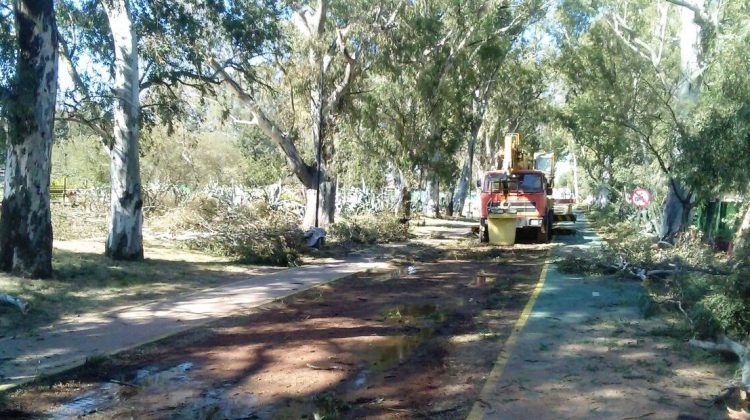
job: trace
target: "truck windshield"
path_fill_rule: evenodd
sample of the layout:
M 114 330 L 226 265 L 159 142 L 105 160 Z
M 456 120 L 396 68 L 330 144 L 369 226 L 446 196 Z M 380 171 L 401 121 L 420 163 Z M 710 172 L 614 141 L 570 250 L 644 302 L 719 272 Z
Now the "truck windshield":
M 521 174 L 513 175 L 510 182 L 510 190 L 513 192 L 536 193 L 543 192 L 542 174 L 527 173 L 525 174 Z
M 507 182 L 508 178 L 507 175 L 503 175 L 497 174 L 499 175 L 489 175 L 487 178 L 487 183 L 485 187 L 485 190 L 491 193 L 499 193 L 503 192 L 503 183 Z

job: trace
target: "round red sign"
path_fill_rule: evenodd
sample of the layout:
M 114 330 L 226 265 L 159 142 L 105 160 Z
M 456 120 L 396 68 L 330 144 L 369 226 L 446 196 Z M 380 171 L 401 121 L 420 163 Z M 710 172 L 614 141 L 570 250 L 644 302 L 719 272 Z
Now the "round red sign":
M 647 190 L 643 188 L 636 188 L 631 195 L 631 201 L 636 207 L 643 208 L 648 206 L 652 198 L 651 193 Z

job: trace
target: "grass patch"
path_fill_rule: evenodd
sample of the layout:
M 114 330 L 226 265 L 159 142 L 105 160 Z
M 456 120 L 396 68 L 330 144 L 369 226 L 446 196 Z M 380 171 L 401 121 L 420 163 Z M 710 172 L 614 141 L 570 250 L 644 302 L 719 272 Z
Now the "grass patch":
M 146 255 L 156 257 L 139 262 L 113 261 L 98 252 L 104 245 L 94 241 L 57 244 L 65 249 L 55 248 L 53 252 L 53 278 L 43 280 L 22 278 L 6 274 L 0 274 L 0 291 L 21 297 L 31 304 L 31 310 L 24 316 L 16 308 L 9 305 L 0 305 L 0 336 L 12 336 L 21 333 L 30 333 L 40 326 L 49 324 L 67 316 L 110 309 L 115 307 L 163 298 L 182 292 L 194 291 L 247 277 L 247 268 L 231 264 L 228 259 L 207 256 L 184 251 L 164 243 L 155 243 L 152 247 L 146 244 Z

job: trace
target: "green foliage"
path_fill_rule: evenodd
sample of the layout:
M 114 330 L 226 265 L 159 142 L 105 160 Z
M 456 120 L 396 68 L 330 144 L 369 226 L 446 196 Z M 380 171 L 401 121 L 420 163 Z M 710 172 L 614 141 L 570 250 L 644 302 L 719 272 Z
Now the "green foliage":
M 670 311 L 683 318 L 687 315 L 686 324 L 692 326 L 694 335 L 711 338 L 723 333 L 740 340 L 750 335 L 750 265 L 731 266 L 726 255 L 713 251 L 704 241 L 699 231 L 690 229 L 678 236 L 673 246 L 656 243 L 653 238 L 639 233 L 633 225 L 627 222 L 606 224 L 606 214 L 598 214 L 602 235 L 607 243 L 600 255 L 563 262 L 563 267 L 569 266 L 571 270 L 584 270 L 591 265 L 598 266 L 624 261 L 631 267 L 648 270 L 680 268 L 669 280 L 652 280 L 644 282 L 653 299 L 643 303 L 644 312 L 652 313 L 662 311 Z
M 381 213 L 377 214 L 350 216 L 334 224 L 329 227 L 329 234 L 332 241 L 344 244 L 366 244 L 396 242 L 404 241 L 408 240 L 408 225 L 403 223 L 391 213 Z
M 238 147 L 242 155 L 246 158 L 247 163 L 243 179 L 244 184 L 250 186 L 265 186 L 280 179 L 289 172 L 284 158 L 278 147 L 266 136 L 261 133 L 258 129 L 253 128 L 241 131 L 236 141 Z
M 630 222 L 618 222 L 620 223 L 611 224 L 601 229 L 601 235 L 607 241 L 607 245 L 604 250 L 603 254 L 605 258 L 611 261 L 617 261 L 621 258 L 630 264 L 640 267 L 647 266 L 651 266 L 655 263 L 654 259 L 659 251 L 656 245 L 657 240 L 650 235 L 645 235 L 635 230 Z
M 303 232 L 300 230 L 298 220 L 285 212 L 272 209 L 265 203 L 258 202 L 250 206 L 226 207 L 216 200 L 203 198 L 194 200 L 182 212 L 182 218 L 175 227 L 187 230 L 195 230 L 209 233 L 204 236 L 190 240 L 187 245 L 191 248 L 236 258 L 241 262 L 252 264 L 267 264 L 279 266 L 294 266 L 300 263 L 301 254 L 306 248 Z M 181 217 L 174 213 L 173 218 Z
M 558 271 L 562 273 L 577 274 L 588 275 L 603 274 L 610 271 L 604 270 L 602 266 L 597 259 L 587 258 L 575 256 L 568 256 L 555 262 Z
M 80 188 L 103 187 L 108 186 L 110 181 L 109 168 L 109 160 L 100 139 L 71 131 L 68 138 L 58 141 L 53 145 L 52 156 L 52 180 L 67 179 L 66 183 L 69 188 Z
M 675 287 L 681 289 L 683 302 L 689 309 L 688 313 L 693 320 L 696 333 L 704 337 L 714 337 L 720 334 L 726 334 L 737 339 L 741 339 L 750 335 L 750 287 L 747 280 L 750 276 L 750 269 L 743 268 L 726 275 L 711 275 L 704 273 L 688 273 L 678 276 Z

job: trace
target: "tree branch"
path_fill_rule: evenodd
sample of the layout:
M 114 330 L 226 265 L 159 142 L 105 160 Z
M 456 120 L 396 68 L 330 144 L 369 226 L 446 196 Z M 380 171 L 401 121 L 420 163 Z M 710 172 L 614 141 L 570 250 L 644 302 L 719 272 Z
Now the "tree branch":
M 60 50 L 59 56 L 72 80 L 75 88 L 84 97 L 89 95 L 88 89 L 79 74 L 72 60 L 71 50 L 63 36 L 58 32 L 58 39 Z
M 93 121 L 87 120 L 79 116 L 72 115 L 68 115 L 57 118 L 62 121 L 67 121 L 77 123 L 85 126 L 89 128 L 102 138 L 102 139 L 106 144 L 112 138 L 112 134 L 104 129 Z
M 22 314 L 26 315 L 32 305 L 28 302 L 18 297 L 3 293 L 0 293 L 0 303 L 6 303 L 17 307 L 22 313 Z
M 310 187 L 314 185 L 315 178 L 311 169 L 303 160 L 288 133 L 284 133 L 272 120 L 270 120 L 260 108 L 253 97 L 244 90 L 226 71 L 215 59 L 211 58 L 210 64 L 248 108 L 253 117 L 254 124 L 281 148 L 287 158 L 287 162 L 290 168 L 304 185 Z
M 705 28 L 705 25 L 710 24 L 708 19 L 700 8 L 694 4 L 687 1 L 681 0 L 667 0 L 668 2 L 678 6 L 686 8 L 693 12 L 695 17 L 694 20 L 700 27 Z
M 750 361 L 747 350 L 744 345 L 726 336 L 722 336 L 714 342 L 693 339 L 689 340 L 689 344 L 693 346 L 708 350 L 715 351 L 732 353 L 738 356 L 739 359 L 742 366 L 742 383 L 745 388 L 746 389 L 750 388 Z

